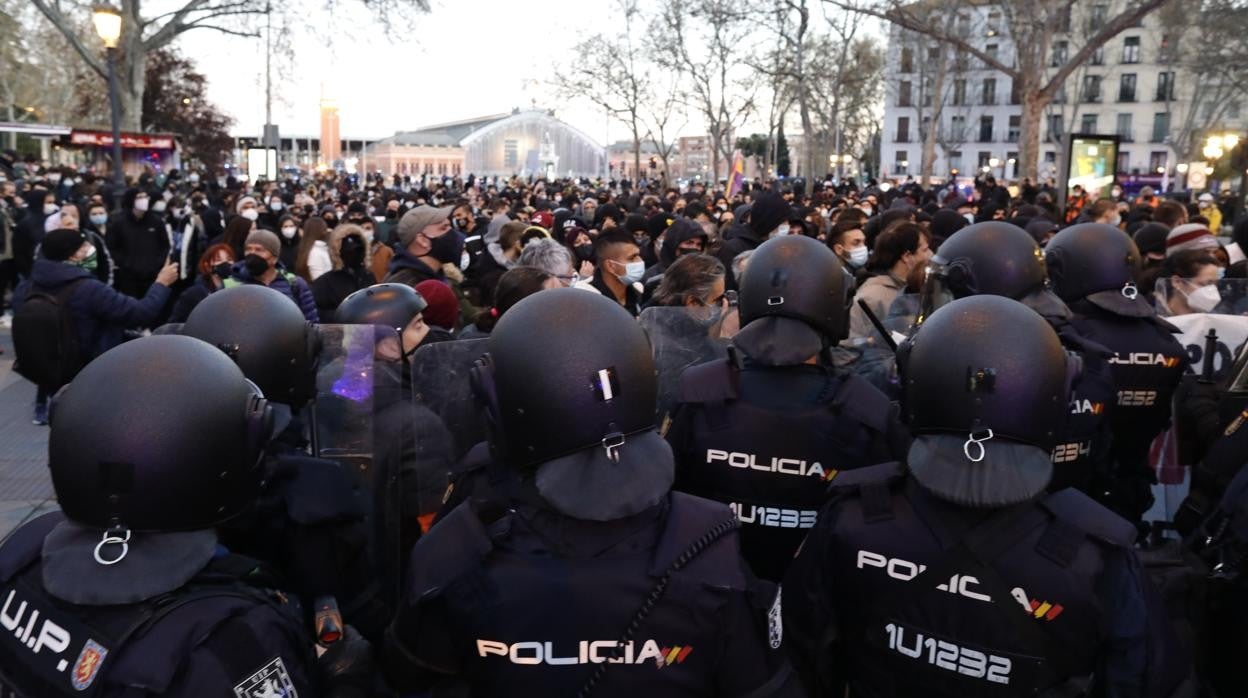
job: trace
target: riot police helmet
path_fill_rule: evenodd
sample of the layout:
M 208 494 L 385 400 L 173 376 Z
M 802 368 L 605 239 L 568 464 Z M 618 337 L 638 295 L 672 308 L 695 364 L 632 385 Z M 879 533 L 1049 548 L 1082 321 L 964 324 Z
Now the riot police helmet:
M 264 286 L 249 284 L 223 289 L 211 294 L 192 311 L 182 328 L 182 333 L 213 345 L 231 357 L 247 377 L 258 385 L 268 399 L 294 407 L 301 406 L 315 397 L 315 381 L 321 345 L 320 333 L 316 326 L 307 322 L 298 306 L 286 295 Z
M 779 346 L 789 355 L 772 363 L 799 363 L 848 336 L 848 305 L 852 297 L 852 286 L 836 254 L 826 246 L 807 236 L 791 235 L 768 240 L 756 249 L 739 284 L 739 308 L 742 330 L 733 340 L 748 355 L 756 358 L 766 353 L 776 353 Z
M 1053 475 L 1049 452 L 1065 422 L 1069 393 L 1081 363 L 1065 351 L 1050 324 L 1027 306 L 1004 297 L 983 295 L 953 301 L 934 312 L 898 351 L 898 367 L 903 386 L 902 415 L 915 438 L 907 462 L 917 482 L 939 497 L 966 506 L 995 507 L 1026 501 L 1044 490 Z
M 392 330 L 401 337 L 413 319 L 428 307 L 426 299 L 410 285 L 397 283 L 381 283 L 353 292 L 342 301 L 335 312 L 336 321 L 343 324 L 360 325 L 372 325 Z M 400 352 L 405 356 L 414 351 L 417 346 L 401 347 Z
M 473 386 L 486 408 L 491 451 L 495 459 L 534 478 L 539 493 L 558 510 L 580 519 L 608 520 L 633 514 L 658 502 L 671 486 L 673 475 L 671 450 L 655 431 L 657 380 L 650 345 L 640 325 L 618 304 L 601 295 L 578 289 L 554 289 L 532 295 L 513 306 L 498 322 L 488 340 L 488 352 L 473 370 Z
M 196 531 L 213 528 L 245 510 L 258 496 L 262 476 L 261 457 L 272 427 L 271 410 L 259 390 L 227 356 L 203 341 L 183 336 L 152 336 L 122 344 L 90 362 L 54 400 L 49 441 L 49 469 L 59 505 L 69 520 L 90 528 L 146 532 Z
M 976 295 L 996 295 L 1020 301 L 1047 317 L 1061 317 L 1069 315 L 1068 308 L 1048 289 L 1043 251 L 1028 233 L 1013 224 L 1001 221 L 984 221 L 959 230 L 947 239 L 929 261 L 921 295 L 919 324 L 943 305 L 955 299 Z
M 1135 279 L 1140 269 L 1141 259 L 1138 248 L 1131 238 L 1116 227 L 1098 223 L 1083 223 L 1064 229 L 1055 236 L 1045 248 L 1047 265 L 1052 288 L 1063 301 L 1071 303 L 1084 299 L 1102 309 L 1115 314 L 1130 317 L 1152 317 L 1156 312 L 1136 287 Z

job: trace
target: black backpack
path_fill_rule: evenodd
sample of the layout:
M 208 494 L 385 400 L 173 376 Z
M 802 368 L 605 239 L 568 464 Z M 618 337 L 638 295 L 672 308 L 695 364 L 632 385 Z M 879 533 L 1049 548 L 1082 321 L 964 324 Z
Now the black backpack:
M 16 354 L 13 370 L 36 385 L 54 390 L 70 382 L 86 363 L 84 354 L 78 340 L 68 303 L 75 288 L 83 278 L 69 282 L 54 294 L 32 285 L 24 301 L 15 312 L 12 319 L 12 337 Z

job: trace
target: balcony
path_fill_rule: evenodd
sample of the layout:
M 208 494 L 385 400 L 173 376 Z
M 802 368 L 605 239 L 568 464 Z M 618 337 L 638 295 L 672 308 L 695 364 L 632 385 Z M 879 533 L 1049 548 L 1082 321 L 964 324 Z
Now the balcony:
M 1121 143 L 1134 143 L 1135 141 L 1134 135 L 1133 131 L 1129 131 L 1123 132 L 1119 131 L 1117 135 Z

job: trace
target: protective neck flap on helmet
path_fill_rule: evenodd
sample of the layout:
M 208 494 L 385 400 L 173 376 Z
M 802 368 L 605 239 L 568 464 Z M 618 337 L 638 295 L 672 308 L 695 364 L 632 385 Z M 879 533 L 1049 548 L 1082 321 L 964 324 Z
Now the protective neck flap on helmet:
M 538 466 L 535 479 L 536 488 L 541 497 L 556 511 L 573 518 L 591 521 L 611 521 L 638 514 L 659 503 L 670 490 L 674 479 L 674 456 L 668 443 L 656 431 L 646 431 L 609 441 L 605 438 L 603 444 L 546 462 Z
M 823 338 L 814 328 L 801 320 L 775 316 L 765 316 L 751 322 L 734 336 L 733 344 L 752 360 L 766 365 L 779 366 L 798 365 L 821 352 L 824 347 Z
M 963 506 L 979 508 L 997 508 L 1027 501 L 1044 492 L 1053 474 L 1050 454 L 1041 448 L 993 436 L 990 431 L 964 435 L 940 434 L 916 436 L 908 454 L 907 463 L 911 473 L 919 484 L 938 498 Z

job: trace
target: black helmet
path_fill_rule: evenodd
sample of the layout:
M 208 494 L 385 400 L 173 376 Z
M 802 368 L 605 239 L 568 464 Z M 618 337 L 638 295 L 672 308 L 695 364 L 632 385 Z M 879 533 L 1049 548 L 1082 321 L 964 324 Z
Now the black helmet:
M 335 320 L 342 324 L 363 324 L 381 326 L 393 329 L 401 335 L 414 316 L 424 311 L 428 304 L 422 295 L 409 285 L 397 283 L 381 283 L 353 292 L 342 301 L 335 312 Z
M 1064 314 L 1065 308 L 1046 288 L 1046 271 L 1043 251 L 1029 234 L 1015 225 L 999 221 L 988 221 L 975 224 L 957 231 L 944 242 L 929 263 L 921 300 L 920 323 L 941 306 L 955 299 L 976 295 L 996 295 L 1020 301 L 1028 300 L 1028 304 L 1045 315 Z M 1034 301 L 1048 302 L 1048 312 L 1042 309 Z
M 1085 298 L 1096 306 L 1113 313 L 1133 317 L 1148 317 L 1154 314 L 1153 308 L 1139 293 L 1134 281 L 1140 269 L 1141 260 L 1137 246 L 1129 236 L 1113 226 L 1096 223 L 1085 223 L 1066 228 L 1053 237 L 1045 249 L 1049 276 L 1053 289 L 1062 300 L 1071 303 Z
M 315 381 L 320 350 L 320 334 L 315 326 L 307 322 L 299 308 L 290 298 L 277 291 L 258 285 L 244 285 L 223 289 L 211 294 L 192 311 L 182 329 L 183 334 L 210 343 L 228 354 L 238 365 L 246 376 L 260 387 L 266 397 L 272 401 L 298 407 L 315 397 Z
M 539 492 L 562 512 L 581 518 L 604 520 L 634 513 L 652 504 L 670 488 L 673 473 L 671 452 L 654 430 L 658 382 L 650 345 L 640 325 L 618 304 L 600 295 L 579 289 L 554 289 L 535 294 L 514 305 L 501 319 L 488 339 L 488 353 L 473 371 L 474 389 L 487 408 L 492 453 L 498 461 L 527 472 L 538 466 L 535 476 Z
M 1064 350 L 1055 331 L 1041 316 L 1021 303 L 998 296 L 983 295 L 956 300 L 937 310 L 898 351 L 898 366 L 903 385 L 902 412 L 916 440 L 907 462 L 918 481 L 936 494 L 959 503 L 978 506 L 999 506 L 1028 499 L 1046 488 L 1052 473 L 1050 450 L 1067 417 L 1069 389 L 1080 364 Z
M 262 475 L 261 457 L 273 424 L 265 398 L 228 357 L 203 342 L 188 337 L 154 336 L 122 344 L 92 361 L 54 401 L 49 444 L 49 466 L 58 501 L 68 519 L 91 528 L 126 528 L 139 533 L 209 529 L 233 517 L 257 499 Z
M 821 336 L 824 346 L 835 344 L 847 336 L 849 288 L 839 257 L 825 245 L 805 236 L 791 235 L 769 240 L 760 245 L 750 258 L 739 288 L 739 309 L 742 328 L 760 318 L 773 317 L 796 319 L 806 323 Z

